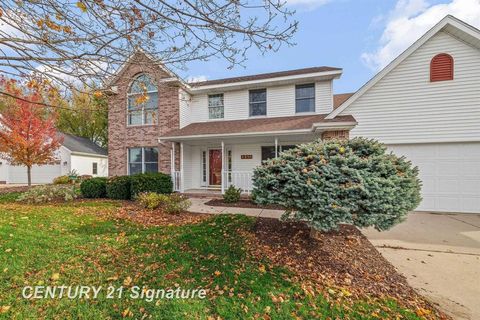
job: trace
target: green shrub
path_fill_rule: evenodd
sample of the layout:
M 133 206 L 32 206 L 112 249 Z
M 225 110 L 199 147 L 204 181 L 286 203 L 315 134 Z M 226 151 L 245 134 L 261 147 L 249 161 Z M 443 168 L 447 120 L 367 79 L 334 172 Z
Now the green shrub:
M 107 179 L 103 177 L 96 177 L 98 178 L 93 178 L 86 180 L 83 181 L 80 185 L 80 189 L 83 196 L 83 197 L 88 198 L 105 198 L 106 196 L 106 191 Z
M 63 175 L 64 176 L 59 176 L 55 178 L 54 177 L 53 184 L 57 185 L 62 184 L 67 184 L 71 183 L 71 180 L 69 176 Z
M 132 197 L 143 192 L 153 192 L 163 194 L 169 194 L 173 192 L 173 184 L 170 175 L 158 172 L 159 173 L 148 173 L 138 174 L 131 176 L 131 187 Z
M 228 187 L 223 196 L 223 199 L 225 203 L 235 203 L 239 201 L 241 196 L 241 189 L 239 188 L 237 188 L 232 185 Z
M 153 210 L 158 208 L 164 205 L 168 200 L 168 195 L 160 194 L 153 192 L 142 192 L 142 193 L 137 194 L 136 199 L 139 204 L 145 208 Z
M 283 218 L 303 221 L 315 229 L 323 231 L 335 229 L 342 223 L 353 224 L 359 227 L 373 226 L 378 230 L 386 230 L 405 219 L 408 212 L 416 208 L 421 200 L 420 193 L 421 183 L 418 177 L 418 169 L 405 159 L 386 152 L 386 147 L 377 141 L 360 138 L 349 140 L 318 141 L 301 145 L 294 149 L 281 153 L 280 157 L 266 161 L 262 166 L 255 169 L 253 194 L 258 204 L 277 204 L 288 208 Z
M 44 185 L 31 188 L 19 196 L 16 201 L 30 203 L 46 203 L 54 201 L 71 201 L 75 199 L 79 196 L 79 192 L 78 188 L 74 185 Z
M 160 194 L 153 192 L 145 192 L 138 194 L 136 198 L 137 202 L 145 208 L 153 210 L 159 208 L 166 213 L 171 214 L 177 214 L 181 213 L 185 211 L 191 206 L 191 202 L 185 196 L 177 194 L 169 194 L 171 195 Z
M 131 199 L 131 176 L 118 176 L 116 177 L 112 177 L 107 180 L 106 190 L 106 194 L 108 198 L 115 199 L 120 199 L 127 200 Z

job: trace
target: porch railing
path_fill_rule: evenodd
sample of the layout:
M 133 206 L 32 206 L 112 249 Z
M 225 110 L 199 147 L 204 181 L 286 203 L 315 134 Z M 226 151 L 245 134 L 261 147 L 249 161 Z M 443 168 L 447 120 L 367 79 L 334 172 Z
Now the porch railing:
M 253 176 L 253 171 L 224 171 L 223 174 L 222 179 L 225 183 L 225 189 L 232 185 L 242 190 L 242 192 L 249 194 L 253 188 L 253 184 L 252 180 Z
M 183 191 L 181 189 L 181 171 L 173 171 L 171 174 L 173 185 L 173 190 L 177 192 Z

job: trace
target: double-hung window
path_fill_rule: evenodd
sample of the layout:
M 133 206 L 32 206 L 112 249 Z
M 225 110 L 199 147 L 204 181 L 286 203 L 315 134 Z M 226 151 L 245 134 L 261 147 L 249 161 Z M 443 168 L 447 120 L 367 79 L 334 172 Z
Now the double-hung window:
M 222 94 L 215 94 L 213 95 L 209 95 L 208 98 L 209 118 L 210 119 L 223 119 L 224 117 L 224 95 Z
M 145 74 L 142 74 L 134 79 L 127 96 L 128 100 L 127 121 L 128 125 L 148 125 L 157 123 L 158 105 L 158 89 L 153 79 L 149 76 Z
M 311 112 L 315 112 L 315 84 L 310 84 L 297 85 L 295 89 L 296 95 L 296 113 Z
M 251 117 L 258 116 L 266 116 L 267 114 L 267 98 L 266 89 L 258 89 L 254 90 L 250 90 L 249 93 L 249 110 L 250 108 L 249 114 Z
M 128 152 L 129 174 L 131 175 L 139 173 L 154 172 L 158 172 L 158 149 L 155 147 L 140 147 L 136 148 L 129 148 Z

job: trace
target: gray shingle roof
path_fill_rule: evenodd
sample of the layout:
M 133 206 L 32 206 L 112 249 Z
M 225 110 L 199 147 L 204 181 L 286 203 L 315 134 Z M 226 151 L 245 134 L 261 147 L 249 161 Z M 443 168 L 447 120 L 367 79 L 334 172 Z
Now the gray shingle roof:
M 76 136 L 64 133 L 58 133 L 64 139 L 62 145 L 71 151 L 76 152 L 89 154 L 106 156 L 108 155 L 107 150 L 99 146 L 90 140 L 86 138 Z

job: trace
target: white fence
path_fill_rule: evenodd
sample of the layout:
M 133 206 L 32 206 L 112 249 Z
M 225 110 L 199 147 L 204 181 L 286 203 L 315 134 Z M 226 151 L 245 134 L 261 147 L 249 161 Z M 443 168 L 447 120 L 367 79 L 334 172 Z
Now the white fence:
M 253 184 L 252 180 L 253 176 L 253 172 L 249 171 L 223 171 L 222 178 L 222 184 L 223 182 L 225 191 L 229 186 L 233 185 L 237 188 L 240 188 L 243 193 L 249 194 L 253 188 Z M 182 171 L 175 171 L 171 173 L 173 185 L 173 190 L 177 192 L 183 192 L 182 183 Z
M 253 179 L 253 172 L 249 171 L 224 171 L 223 174 L 222 181 L 225 181 L 225 189 L 232 185 L 236 187 L 241 189 L 245 193 L 250 193 L 253 188 L 252 177 Z
M 182 191 L 181 188 L 181 171 L 173 171 L 171 175 L 173 184 L 173 190 L 178 192 Z

